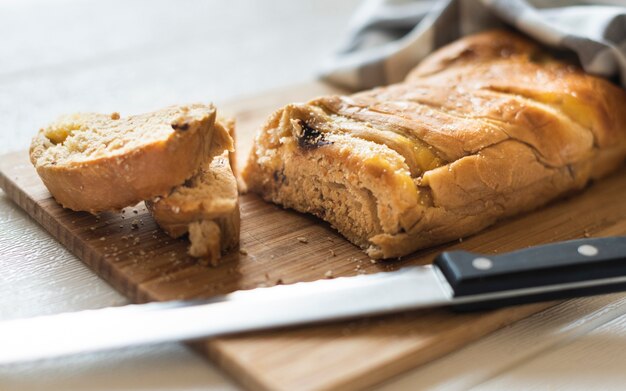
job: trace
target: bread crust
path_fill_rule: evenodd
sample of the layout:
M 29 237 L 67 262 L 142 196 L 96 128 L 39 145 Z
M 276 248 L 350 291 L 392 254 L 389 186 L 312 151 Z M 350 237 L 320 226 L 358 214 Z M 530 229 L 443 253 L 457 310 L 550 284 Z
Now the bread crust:
M 606 80 L 585 74 L 577 67 L 557 60 L 529 40 L 510 32 L 495 30 L 464 38 L 431 55 L 410 74 L 405 82 L 348 96 L 326 96 L 301 104 L 291 104 L 275 112 L 260 131 L 242 176 L 250 190 L 273 202 L 321 217 L 374 258 L 400 257 L 421 248 L 471 235 L 503 218 L 536 208 L 560 196 L 583 188 L 590 179 L 602 177 L 622 164 L 626 153 L 626 93 Z
M 238 197 L 237 180 L 234 174 L 234 150 L 233 139 L 235 135 L 235 125 L 232 119 L 221 119 L 215 122 L 216 131 L 212 148 L 212 155 L 216 155 L 212 160 L 204 163 L 198 172 L 183 184 L 172 189 L 167 195 L 145 201 L 146 205 L 161 228 L 170 236 L 176 238 L 189 234 L 190 243 L 189 254 L 202 260 L 211 265 L 217 265 L 222 254 L 236 247 L 239 243 L 240 223 L 240 215 Z
M 182 183 L 194 173 L 207 158 L 214 131 L 215 111 L 214 106 L 197 104 L 186 106 L 173 106 L 156 112 L 143 115 L 158 119 L 159 123 L 172 127 L 170 133 L 163 136 L 140 144 L 130 150 L 114 151 L 93 157 L 77 158 L 70 158 L 62 162 L 52 160 L 46 156 L 46 150 L 54 146 L 46 135 L 46 129 L 41 129 L 32 142 L 30 152 L 31 161 L 49 191 L 62 206 L 77 211 L 87 211 L 93 213 L 110 210 L 117 210 L 157 196 L 167 194 L 173 187 Z M 88 126 L 107 126 L 124 120 L 130 127 L 140 116 L 121 118 L 115 115 L 107 121 L 102 119 L 102 115 L 88 114 L 80 117 Z

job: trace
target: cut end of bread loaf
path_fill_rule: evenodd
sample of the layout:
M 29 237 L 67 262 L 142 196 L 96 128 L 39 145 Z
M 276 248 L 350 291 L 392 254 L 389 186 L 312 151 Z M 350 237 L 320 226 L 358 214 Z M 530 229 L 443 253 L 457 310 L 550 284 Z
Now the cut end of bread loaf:
M 95 213 L 102 211 L 119 209 L 156 196 L 166 194 L 171 188 L 180 184 L 193 175 L 204 161 L 210 157 L 209 151 L 214 134 L 215 110 L 212 105 L 195 104 L 169 107 L 155 112 L 121 118 L 120 114 L 98 114 L 92 113 L 68 115 L 40 130 L 31 143 L 30 159 L 44 183 L 58 202 L 67 208 Z
M 234 122 L 230 120 L 218 120 L 215 126 L 218 132 L 212 150 L 212 154 L 222 152 L 209 162 L 203 164 L 200 170 L 183 184 L 174 188 L 166 195 L 146 202 L 148 208 L 159 225 L 169 235 L 175 238 L 188 234 L 190 242 L 189 254 L 211 265 L 217 265 L 222 254 L 236 247 L 239 243 L 240 221 L 238 198 L 237 181 L 232 168 L 232 151 L 230 139 L 234 136 Z
M 242 174 L 249 190 L 260 194 L 267 200 L 303 212 L 313 214 L 327 221 L 351 241 L 361 247 L 376 252 L 370 238 L 387 232 L 398 233 L 409 230 L 421 217 L 420 203 L 429 202 L 428 195 L 421 194 L 411 170 L 419 172 L 435 164 L 438 158 L 433 154 L 410 168 L 402 154 L 380 141 L 386 136 L 393 138 L 394 144 L 399 150 L 417 155 L 430 152 L 419 151 L 420 147 L 403 149 L 401 145 L 406 141 L 389 134 L 377 134 L 377 129 L 372 127 L 328 114 L 314 102 L 307 105 L 290 105 L 274 114 L 258 138 L 247 165 Z M 353 133 L 366 136 L 359 137 Z
M 581 70 L 553 59 L 530 41 L 508 32 L 492 31 L 465 38 L 434 54 L 412 73 L 406 82 L 348 96 L 327 96 L 302 104 L 291 104 L 273 114 L 259 133 L 242 176 L 248 189 L 275 203 L 321 217 L 374 258 L 400 257 L 421 248 L 471 235 L 505 217 L 536 208 L 562 195 L 585 186 L 589 179 L 599 177 L 616 168 L 626 155 L 626 114 L 619 107 L 626 105 L 626 93 L 607 81 L 584 74 Z

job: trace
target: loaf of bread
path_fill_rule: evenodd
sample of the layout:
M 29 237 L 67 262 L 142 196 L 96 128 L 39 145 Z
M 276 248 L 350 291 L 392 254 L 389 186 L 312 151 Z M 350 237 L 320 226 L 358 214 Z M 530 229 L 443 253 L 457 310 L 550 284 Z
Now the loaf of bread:
M 121 118 L 119 114 L 77 114 L 66 116 L 38 132 L 31 144 L 30 159 L 44 183 L 56 200 L 64 207 L 79 211 L 99 212 L 109 210 L 116 210 L 156 196 L 168 194 L 173 187 L 181 184 L 198 170 L 202 164 L 211 158 L 211 145 L 216 131 L 214 126 L 216 111 L 212 105 L 195 104 L 186 106 L 173 106 L 155 112 Z
M 190 242 L 189 254 L 211 265 L 218 265 L 221 254 L 234 248 L 239 244 L 240 222 L 237 182 L 234 173 L 234 122 L 230 120 L 217 120 L 215 126 L 218 130 L 212 148 L 213 159 L 203 164 L 200 170 L 183 184 L 172 189 L 167 195 L 146 201 L 146 205 L 159 225 L 171 237 L 178 238 L 188 233 Z
M 243 175 L 248 188 L 265 199 L 324 219 L 373 258 L 399 257 L 424 247 L 464 237 L 477 232 L 502 218 L 531 210 L 567 193 L 583 188 L 590 180 L 602 177 L 621 165 L 626 155 L 626 92 L 606 80 L 586 74 L 576 66 L 552 58 L 548 52 L 526 39 L 513 33 L 497 30 L 466 37 L 441 49 L 422 62 L 402 83 L 346 96 L 326 96 L 301 104 L 290 104 L 275 112 L 259 132 Z

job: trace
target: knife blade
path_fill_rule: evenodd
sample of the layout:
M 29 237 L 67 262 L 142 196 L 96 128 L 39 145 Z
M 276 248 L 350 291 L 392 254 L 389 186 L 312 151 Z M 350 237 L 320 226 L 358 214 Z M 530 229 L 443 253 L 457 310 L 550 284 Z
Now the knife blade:
M 394 271 L 240 291 L 207 300 L 179 301 L 132 305 L 21 319 L 0 322 L 0 364 L 4 364 L 86 352 L 170 341 L 189 340 L 250 331 L 383 314 L 440 306 L 450 306 L 458 310 L 474 310 L 563 298 L 577 297 L 626 290 L 626 236 L 575 240 L 533 247 L 499 255 L 484 255 L 461 251 L 444 252 L 437 256 L 432 265 L 408 267 Z

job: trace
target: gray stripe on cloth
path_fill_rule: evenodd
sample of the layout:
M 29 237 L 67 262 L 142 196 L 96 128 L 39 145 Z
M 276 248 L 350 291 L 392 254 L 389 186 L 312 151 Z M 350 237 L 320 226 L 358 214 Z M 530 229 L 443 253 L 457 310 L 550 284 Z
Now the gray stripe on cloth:
M 579 60 L 584 69 L 589 68 L 599 54 L 607 49 L 608 46 L 599 42 L 594 41 L 590 39 L 577 36 L 569 35 L 564 37 L 561 43 L 561 46 L 575 51 L 578 55 Z
M 604 30 L 603 36 L 606 40 L 617 44 L 621 41 L 626 40 L 626 14 L 615 15 L 607 25 Z
M 460 3 L 457 1 L 450 3 L 441 13 L 435 22 L 433 27 L 434 29 L 434 47 L 437 48 L 441 47 L 457 39 L 461 36 L 460 31 Z

